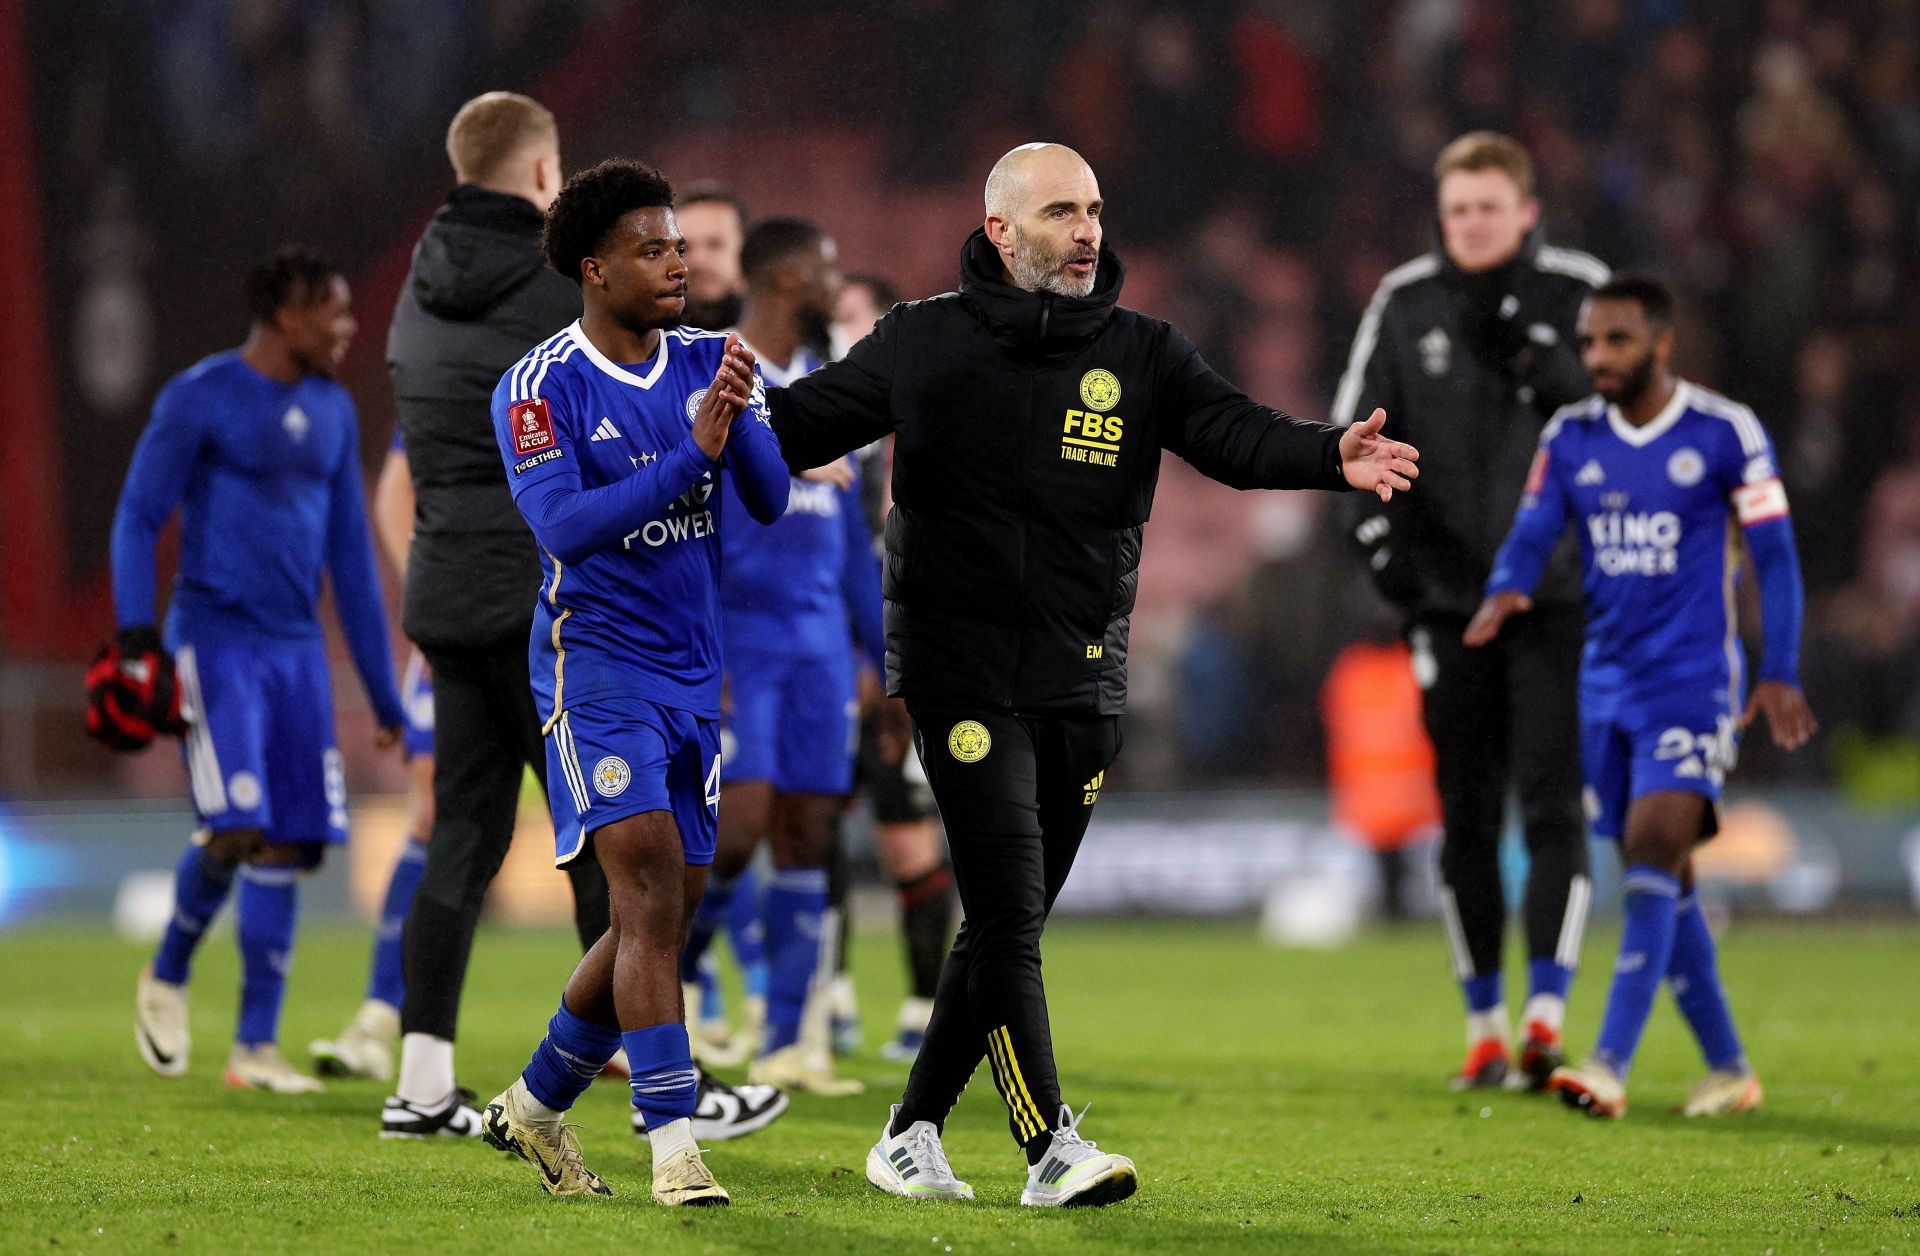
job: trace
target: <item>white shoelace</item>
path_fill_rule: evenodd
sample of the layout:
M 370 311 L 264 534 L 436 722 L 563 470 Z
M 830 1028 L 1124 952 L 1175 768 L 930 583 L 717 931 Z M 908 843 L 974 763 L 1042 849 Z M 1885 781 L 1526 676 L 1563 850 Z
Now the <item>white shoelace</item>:
M 938 1131 L 930 1124 L 925 1124 L 915 1130 L 911 1145 L 915 1158 L 923 1163 L 929 1172 L 929 1176 L 936 1176 L 943 1181 L 953 1181 L 955 1176 L 941 1143 Z
M 1058 1123 L 1053 1132 L 1052 1154 L 1069 1163 L 1078 1163 L 1099 1154 L 1097 1146 L 1094 1142 L 1080 1135 L 1077 1128 L 1090 1108 L 1090 1102 L 1076 1116 L 1069 1105 L 1063 1103 L 1058 1114 Z

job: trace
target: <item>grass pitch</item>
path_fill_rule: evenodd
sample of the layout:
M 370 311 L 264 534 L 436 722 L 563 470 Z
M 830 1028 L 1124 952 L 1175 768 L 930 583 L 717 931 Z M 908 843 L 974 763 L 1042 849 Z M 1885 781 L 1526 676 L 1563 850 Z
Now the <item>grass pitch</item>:
M 47 927 L 0 937 L 0 1251 L 227 1251 L 602 1250 L 997 1253 L 1259 1251 L 1917 1251 L 1920 1239 L 1920 1007 L 1913 997 L 1915 930 L 1896 926 L 1736 926 L 1723 954 L 1736 1011 L 1769 1094 L 1765 1111 L 1721 1122 L 1688 1122 L 1667 1113 L 1701 1070 L 1682 1023 L 1663 1000 L 1641 1055 L 1625 1123 L 1591 1122 L 1540 1096 L 1450 1095 L 1442 1084 L 1457 1060 L 1459 1015 L 1437 928 L 1374 935 L 1332 954 L 1273 951 L 1242 925 L 1067 923 L 1050 931 L 1046 947 L 1055 1036 L 1069 1099 L 1094 1102 L 1086 1132 L 1137 1159 L 1144 1184 L 1136 1198 L 1109 1209 L 1044 1212 L 1016 1205 L 1023 1172 L 984 1071 L 949 1124 L 947 1149 L 979 1195 L 973 1204 L 918 1204 L 881 1195 L 864 1182 L 863 1158 L 905 1074 L 867 1050 L 846 1064 L 871 1087 L 864 1099 L 799 1099 L 773 1129 L 711 1150 L 708 1160 L 736 1199 L 732 1210 L 667 1210 L 648 1203 L 644 1147 L 628 1134 L 624 1090 L 600 1083 L 576 1107 L 586 1155 L 617 1193 L 613 1200 L 551 1201 L 539 1196 L 531 1170 L 478 1143 L 382 1143 L 375 1136 L 382 1085 L 344 1082 L 311 1099 L 228 1093 L 217 1082 L 234 1016 L 236 961 L 230 937 L 208 942 L 195 973 L 193 1070 L 179 1081 L 149 1075 L 131 1042 L 132 980 L 146 952 L 89 927 Z M 486 930 L 472 965 L 459 1047 L 462 1077 L 487 1097 L 513 1077 L 540 1033 L 574 954 L 566 934 Z M 299 944 L 283 1038 L 296 1061 L 310 1038 L 333 1033 L 357 1003 L 365 973 L 366 932 L 337 927 L 310 931 Z M 860 937 L 855 959 L 873 1047 L 888 1027 L 899 991 L 899 947 L 886 937 Z M 1596 1024 L 1613 939 L 1594 937 L 1575 995 L 1571 1042 L 1584 1048 Z

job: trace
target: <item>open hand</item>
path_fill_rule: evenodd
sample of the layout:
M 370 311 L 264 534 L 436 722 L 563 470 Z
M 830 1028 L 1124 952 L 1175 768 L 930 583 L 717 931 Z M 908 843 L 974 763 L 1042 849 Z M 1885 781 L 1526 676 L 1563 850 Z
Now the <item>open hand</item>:
M 692 435 L 699 448 L 711 459 L 717 459 L 723 451 L 732 423 L 745 409 L 752 395 L 754 362 L 752 355 L 735 335 L 728 335 L 721 363 L 695 414 Z
M 1376 408 L 1367 420 L 1349 426 L 1342 435 L 1339 444 L 1343 475 L 1352 487 L 1376 493 L 1382 502 L 1390 500 L 1394 491 L 1408 491 L 1419 472 L 1417 465 L 1419 453 L 1413 446 L 1385 438 L 1379 434 L 1386 420 L 1385 410 Z
M 801 473 L 800 478 L 806 481 L 828 483 L 839 489 L 846 489 L 852 484 L 855 475 L 853 465 L 848 457 L 843 456 L 823 466 L 810 469 Z
M 1743 730 L 1751 724 L 1757 713 L 1765 715 L 1776 746 L 1783 750 L 1794 751 L 1804 746 L 1819 728 L 1800 688 L 1782 681 L 1762 680 L 1755 684 L 1740 724 Z
M 1515 614 L 1530 611 L 1533 604 L 1530 597 L 1517 591 L 1508 590 L 1486 597 L 1463 632 L 1463 644 L 1473 648 L 1482 647 L 1495 639 L 1508 618 Z

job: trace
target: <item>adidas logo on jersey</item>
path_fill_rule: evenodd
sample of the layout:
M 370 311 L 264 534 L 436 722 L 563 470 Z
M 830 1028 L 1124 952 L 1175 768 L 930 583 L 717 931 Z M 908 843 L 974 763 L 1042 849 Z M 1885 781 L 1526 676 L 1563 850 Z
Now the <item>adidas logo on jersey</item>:
M 593 442 L 620 438 L 621 434 L 610 418 L 603 418 L 594 430 L 590 439 Z
M 1583 487 L 1597 485 L 1603 483 L 1605 479 L 1604 470 L 1596 460 L 1589 460 L 1578 473 L 1575 480 L 1576 484 Z

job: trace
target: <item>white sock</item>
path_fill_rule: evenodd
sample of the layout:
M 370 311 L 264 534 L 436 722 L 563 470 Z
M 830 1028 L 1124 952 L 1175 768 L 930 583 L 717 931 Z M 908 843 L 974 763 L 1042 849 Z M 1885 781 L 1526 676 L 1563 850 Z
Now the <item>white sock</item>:
M 1530 996 L 1523 1010 L 1522 1029 L 1536 1022 L 1547 1026 L 1557 1034 L 1563 1029 L 1565 1006 L 1564 997 L 1546 993 L 1540 993 Z
M 689 1118 L 679 1118 L 658 1128 L 649 1127 L 648 1136 L 652 1149 L 653 1163 L 656 1173 L 674 1155 L 684 1151 L 698 1152 L 698 1148 L 691 1131 L 691 1122 Z
M 925 1033 L 929 1025 L 933 1007 L 933 1000 L 924 998 L 910 997 L 902 1001 L 898 1019 L 899 1030 Z
M 441 1104 L 456 1089 L 453 1056 L 454 1045 L 451 1040 L 418 1032 L 403 1034 L 397 1094 L 404 1101 L 420 1106 L 433 1107 Z
M 1504 1003 L 1500 1003 L 1484 1011 L 1467 1013 L 1467 1041 L 1470 1048 L 1486 1038 L 1496 1038 L 1505 1043 L 1509 1034 L 1509 1027 Z
M 518 1077 L 510 1089 L 515 1101 L 515 1107 L 525 1116 L 542 1125 L 556 1125 L 562 1122 L 565 1115 L 564 1111 L 550 1108 L 538 1099 L 525 1084 L 524 1077 Z

